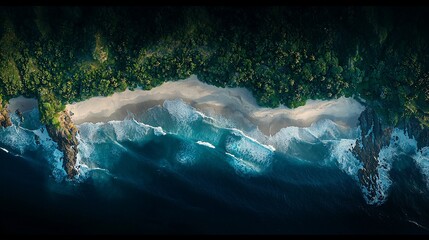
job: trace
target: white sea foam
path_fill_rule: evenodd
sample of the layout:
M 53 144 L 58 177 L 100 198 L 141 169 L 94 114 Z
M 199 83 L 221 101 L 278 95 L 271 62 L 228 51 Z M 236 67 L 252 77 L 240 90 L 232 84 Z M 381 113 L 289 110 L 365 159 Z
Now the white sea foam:
M 5 146 L 17 152 L 22 155 L 25 151 L 34 150 L 36 149 L 36 146 L 33 132 L 30 130 L 24 129 L 18 126 L 14 125 L 11 126 L 6 128 L 1 128 L 0 130 L 0 134 L 2 137 L 0 138 L 0 142 Z
M 197 141 L 196 143 L 201 145 L 206 146 L 213 149 L 216 147 L 210 143 L 202 141 Z
M 318 144 L 331 150 L 329 159 L 336 162 L 340 169 L 358 181 L 358 171 L 363 167 L 361 162 L 354 157 L 350 150 L 354 145 L 358 135 L 355 128 L 349 128 L 343 127 L 333 120 L 323 119 L 314 122 L 308 127 L 296 127 L 292 126 L 284 128 L 272 136 L 264 135 L 257 127 L 244 131 L 227 119 L 220 116 L 203 113 L 191 106 L 181 99 L 167 100 L 162 105 L 164 111 L 171 115 L 173 122 L 178 123 L 173 130 L 181 137 L 189 138 L 198 144 L 213 148 L 218 145 L 224 130 L 230 131 L 231 136 L 226 137 L 225 148 L 229 163 L 241 174 L 251 174 L 263 171 L 271 164 L 274 151 L 288 153 L 295 144 Z M 166 127 L 169 132 L 164 131 L 163 119 L 159 120 L 160 126 L 153 126 L 137 121 L 133 118 L 129 118 L 122 121 L 111 121 L 104 123 L 84 123 L 79 125 L 80 135 L 78 133 L 79 149 L 77 165 L 81 176 L 86 176 L 89 171 L 106 169 L 100 164 L 100 157 L 94 153 L 96 147 L 100 144 L 108 143 L 106 159 L 126 150 L 122 144 L 126 141 L 138 142 L 149 139 L 154 136 L 162 136 L 170 133 L 170 129 Z M 0 142 L 8 149 L 22 153 L 29 150 L 43 148 L 49 161 L 53 165 L 53 177 L 61 182 L 66 176 L 62 163 L 62 153 L 57 149 L 57 145 L 49 137 L 44 127 L 33 131 L 19 126 L 18 118 L 13 116 L 14 126 L 4 129 L 0 129 Z M 389 188 L 392 183 L 389 177 L 393 159 L 399 154 L 414 154 L 413 157 L 425 177 L 429 188 L 429 151 L 427 147 L 416 153 L 416 143 L 414 139 L 410 139 L 402 130 L 395 129 L 392 134 L 392 139 L 390 145 L 382 149 L 378 157 L 379 161 L 377 187 L 377 196 L 374 201 L 383 202 L 387 197 Z M 181 143 L 176 156 L 177 161 L 183 164 L 194 164 L 199 153 L 194 143 Z M 195 127 L 195 122 L 200 119 L 213 126 L 213 130 L 198 132 Z M 306 148 L 293 148 L 297 153 L 298 158 L 306 154 Z M 34 134 L 40 136 L 41 146 L 37 146 L 34 142 Z M 322 106 L 329 108 L 331 112 L 337 113 L 335 109 L 327 103 Z M 265 113 L 270 109 L 263 110 L 259 109 L 260 115 L 269 116 Z M 291 113 L 296 110 L 276 109 Z M 360 109 L 356 107 L 355 115 L 358 116 Z M 368 196 L 368 189 L 361 189 Z M 200 137 L 204 134 L 214 136 Z M 366 199 L 370 203 L 375 203 L 370 199 Z
M 77 134 L 77 139 L 79 143 L 78 148 L 77 160 L 85 159 L 90 159 L 91 155 L 94 151 L 94 141 L 90 141 L 92 140 L 92 138 L 84 137 L 85 135 L 81 136 L 83 135 L 79 134 L 83 132 L 81 130 L 80 133 Z M 79 127 L 79 131 L 80 130 L 84 128 Z
M 263 145 L 256 141 L 252 141 L 252 139 L 238 134 L 239 135 L 228 136 L 226 140 L 225 147 L 227 153 L 232 155 L 237 158 L 238 162 L 236 161 L 232 162 L 235 168 L 238 163 L 240 167 L 245 163 L 246 166 L 252 166 L 251 170 L 252 169 L 258 172 L 266 168 L 271 164 L 273 155 L 273 151 L 269 148 Z M 247 170 L 243 172 L 248 172 Z
M 227 155 L 231 157 L 232 158 L 228 161 L 233 168 L 235 169 L 238 174 L 243 175 L 250 175 L 261 172 L 261 168 L 257 165 L 252 163 L 252 162 L 247 161 L 242 158 L 236 157 L 235 155 L 228 152 L 226 152 Z
M 222 127 L 215 118 L 210 117 L 200 112 L 180 99 L 173 100 L 165 100 L 163 105 L 174 119 L 178 122 L 182 124 L 179 128 L 186 128 L 182 132 L 189 137 L 193 137 L 188 135 L 192 133 L 192 128 L 188 125 L 200 118 L 204 119 L 208 119 L 210 120 L 209 124 L 216 128 L 221 129 L 229 130 L 234 134 L 241 137 L 248 139 L 248 140 L 257 144 L 271 151 L 275 151 L 275 149 L 272 145 L 264 144 L 253 138 L 245 134 L 242 130 L 235 128 Z
M 83 170 L 78 172 L 84 176 L 86 175 L 84 171 L 88 171 L 94 168 L 104 168 L 111 165 L 115 162 L 114 160 L 119 159 L 121 154 L 128 151 L 120 142 L 128 140 L 131 141 L 138 142 L 146 138 L 148 133 L 153 130 L 144 125 L 141 125 L 133 119 L 127 119 L 123 121 L 112 121 L 105 123 L 86 123 L 78 125 L 79 131 L 77 138 L 79 143 L 78 147 L 77 164 L 78 168 Z M 82 164 L 84 164 L 90 167 L 88 169 Z M 80 167 L 81 164 L 84 168 Z
M 49 162 L 52 169 L 52 175 L 55 181 L 60 182 L 64 180 L 66 174 L 62 166 L 62 159 L 63 155 L 61 151 L 59 151 L 57 145 L 49 136 L 45 127 L 44 126 L 38 129 L 32 130 L 24 128 L 15 124 L 7 128 L 0 129 L 0 142 L 8 148 L 18 152 L 22 155 L 29 151 L 41 150 L 45 159 Z M 35 136 L 39 136 L 40 145 L 36 145 Z
M 108 137 L 109 135 L 105 133 L 110 131 L 107 130 L 108 127 L 111 127 L 113 132 L 114 131 L 112 126 L 111 125 L 99 122 L 100 123 L 84 123 L 78 126 L 79 130 L 79 135 L 78 135 L 81 139 L 85 139 L 94 143 L 103 143 L 109 140 Z
M 211 121 L 211 122 L 215 122 L 218 121 L 214 118 L 210 116 L 208 116 L 201 112 L 196 110 L 197 109 L 193 108 L 196 113 L 204 119 L 207 119 Z
M 410 138 L 408 134 L 402 130 L 400 129 L 395 128 L 392 133 L 391 142 L 390 140 L 390 145 L 394 144 L 398 151 L 403 153 L 408 154 L 416 153 L 417 149 L 417 142 L 414 138 Z M 397 142 L 396 138 L 398 138 Z
M 39 137 L 40 145 L 44 152 L 46 152 L 45 156 L 52 167 L 52 175 L 55 181 L 60 182 L 64 181 L 66 179 L 67 175 L 67 174 L 63 167 L 63 154 L 58 148 L 58 147 L 57 143 L 52 140 L 49 135 L 45 126 L 41 128 L 33 131 L 33 133 Z
M 147 136 L 149 132 L 149 128 L 139 124 L 135 120 L 131 120 L 128 119 L 121 121 L 111 121 L 107 123 L 113 126 L 115 134 L 116 134 L 116 139 L 119 141 L 139 141 L 143 139 Z
M 79 132 L 76 137 L 79 143 L 78 148 L 78 152 L 76 158 L 76 168 L 78 171 L 78 176 L 77 178 L 79 182 L 81 182 L 87 179 L 88 175 L 88 173 L 90 169 L 86 163 L 90 160 L 91 155 L 94 151 L 94 145 L 90 143 L 88 143 L 89 139 L 88 138 L 86 139 L 81 136 Z M 94 125 L 87 128 L 83 127 L 83 129 L 87 130 L 94 126 Z M 89 131 L 88 130 L 89 136 L 93 137 L 93 134 L 89 133 Z M 79 130 L 81 131 L 82 127 L 80 126 Z
M 181 99 L 177 99 L 173 100 L 165 100 L 163 104 L 163 106 L 177 122 L 182 123 L 189 123 L 194 121 L 201 117 L 201 113 L 197 113 L 194 108 L 187 104 Z
M 318 121 L 313 123 L 312 123 L 310 127 L 306 128 L 303 129 L 305 129 L 311 134 L 318 139 L 322 140 L 323 139 L 338 139 L 343 135 L 343 131 L 342 131 L 340 126 L 331 120 L 329 119 L 322 119 Z
M 10 152 L 6 149 L 2 147 L 0 147 L 0 149 L 7 153 L 8 153 Z
M 383 204 L 387 199 L 389 191 L 392 181 L 390 178 L 389 173 L 392 167 L 393 162 L 399 155 L 404 154 L 411 155 L 415 155 L 417 148 L 417 143 L 415 139 L 409 137 L 407 133 L 400 129 L 396 128 L 392 132 L 390 141 L 389 145 L 382 148 L 379 153 L 378 160 L 378 177 L 376 180 L 376 185 L 377 189 L 372 189 L 377 194 L 371 199 L 370 190 L 371 189 L 367 189 L 363 186 L 364 197 L 369 204 L 373 204 L 378 205 Z
M 77 164 L 78 168 L 78 175 L 76 179 L 78 183 L 83 182 L 90 177 L 89 173 L 93 171 L 101 171 L 111 176 L 113 176 L 110 172 L 109 170 L 103 168 L 95 167 L 90 167 L 84 163 L 79 163 Z
M 283 128 L 273 136 L 268 139 L 268 142 L 273 145 L 280 151 L 284 152 L 288 152 L 289 148 L 289 146 L 294 139 L 299 139 L 299 132 L 303 130 L 302 129 L 293 126 L 291 127 Z
M 331 146 L 331 160 L 336 161 L 340 169 L 349 175 L 353 178 L 358 181 L 358 171 L 363 168 L 362 163 L 355 157 L 351 151 L 354 147 L 356 143 L 356 139 L 342 139 L 340 140 L 335 140 Z
M 53 166 L 52 174 L 54 178 L 57 182 L 60 182 L 67 178 L 67 174 L 63 167 L 63 153 L 59 150 L 57 148 L 55 149 L 54 149 L 53 153 L 49 160 Z
M 231 130 L 234 135 L 243 137 L 254 143 L 255 143 L 267 149 L 272 152 L 276 150 L 272 145 L 266 145 L 247 135 L 242 131 L 238 129 L 234 128 L 226 128 L 230 130 Z
M 426 185 L 429 189 L 429 146 L 426 146 L 419 150 L 413 157 L 416 163 L 419 167 L 422 174 L 425 177 Z
M 138 141 L 144 139 L 148 136 L 152 134 L 157 136 L 166 135 L 167 133 L 160 126 L 156 127 L 140 122 L 139 122 L 132 118 L 133 119 L 127 119 L 120 121 L 113 120 L 106 123 L 84 123 L 79 125 L 79 129 L 81 138 L 88 141 L 92 143 L 102 143 L 109 142 L 113 140 L 122 141 L 128 140 L 129 141 Z
M 368 190 L 366 186 L 362 186 L 363 194 L 364 192 L 364 197 L 368 204 L 375 205 L 379 205 L 383 203 L 387 200 L 389 190 L 393 180 L 390 179 L 389 172 L 392 166 L 393 159 L 396 155 L 396 148 L 389 146 L 382 148 L 379 153 L 378 160 L 378 168 L 377 166 L 378 177 L 375 185 L 376 189 L 369 189 Z M 371 196 L 371 192 L 375 192 L 375 196 Z
M 158 126 L 159 127 L 155 127 L 150 125 L 144 124 L 146 123 L 139 122 L 134 119 L 132 120 L 139 125 L 145 127 L 143 128 L 148 128 L 153 130 L 155 135 L 158 136 L 165 135 L 167 134 L 162 127 Z
M 283 128 L 278 132 L 272 136 L 267 138 L 266 142 L 274 146 L 278 151 L 286 153 L 289 152 L 291 147 L 295 147 L 295 145 L 290 145 L 295 142 L 296 143 L 315 144 L 326 141 L 330 141 L 342 139 L 352 139 L 356 137 L 356 132 L 352 129 L 348 128 L 344 128 L 340 126 L 331 120 L 327 119 L 323 119 L 314 123 L 309 127 L 300 127 L 292 126 Z
M 176 121 L 184 125 L 188 125 L 199 118 L 206 119 L 216 128 L 228 130 L 236 137 L 226 137 L 226 154 L 232 159 L 228 162 L 241 174 L 258 173 L 270 165 L 273 151 L 289 152 L 289 144 L 293 141 L 300 143 L 313 144 L 322 141 L 331 151 L 330 159 L 336 162 L 340 169 L 358 181 L 358 171 L 364 166 L 350 151 L 356 143 L 356 137 L 360 136 L 359 128 L 351 129 L 343 128 L 333 121 L 326 119 L 314 123 L 309 127 L 290 127 L 284 128 L 271 137 L 267 137 L 256 128 L 250 133 L 244 133 L 241 129 L 221 127 L 217 120 L 198 111 L 181 100 L 167 100 L 163 105 Z M 392 183 L 389 177 L 389 172 L 392 165 L 393 158 L 399 154 L 408 154 L 416 152 L 416 141 L 409 138 L 403 130 L 394 129 L 390 145 L 382 149 L 378 157 L 379 161 L 377 187 L 376 191 L 377 195 L 374 199 L 369 199 L 369 189 L 361 187 L 368 204 L 382 204 L 387 198 L 389 189 Z M 111 121 L 107 123 L 111 125 L 118 141 L 129 140 L 135 141 L 145 137 L 149 134 L 160 135 L 168 134 L 160 126 L 156 127 L 131 119 L 121 121 Z M 192 144 L 182 144 L 176 155 L 178 162 L 185 164 L 193 164 L 196 159 L 196 149 Z M 414 156 L 416 162 L 420 167 L 425 177 L 429 180 L 429 168 L 428 151 L 426 147 Z M 82 144 L 79 150 L 88 160 L 93 150 L 93 146 Z M 195 143 L 211 148 L 215 148 L 213 144 L 206 141 L 199 140 Z M 87 133 L 87 138 L 99 137 L 93 134 Z M 93 124 L 93 128 L 100 128 L 102 124 Z M 85 132 L 82 127 L 86 124 L 82 124 L 80 128 L 81 132 Z

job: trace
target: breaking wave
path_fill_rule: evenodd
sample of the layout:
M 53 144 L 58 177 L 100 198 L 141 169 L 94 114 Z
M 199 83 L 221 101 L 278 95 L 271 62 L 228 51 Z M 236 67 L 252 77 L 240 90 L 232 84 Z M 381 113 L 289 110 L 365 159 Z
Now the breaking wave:
M 94 123 L 85 123 L 78 125 L 79 132 L 77 136 L 79 142 L 77 160 L 78 182 L 83 182 L 95 172 L 115 177 L 115 165 L 124 154 L 132 154 L 129 144 L 133 144 L 140 148 L 155 140 L 161 143 L 163 138 L 175 139 L 175 146 L 169 146 L 172 150 L 161 154 L 163 159 L 170 157 L 181 166 L 188 167 L 194 166 L 197 161 L 204 160 L 204 154 L 207 150 L 224 157 L 224 161 L 240 176 L 253 176 L 261 174 L 269 174 L 271 168 L 277 160 L 276 153 L 294 157 L 289 159 L 281 159 L 281 161 L 297 161 L 318 166 L 337 168 L 351 177 L 359 184 L 358 173 L 363 164 L 350 152 L 360 134 L 360 128 L 346 128 L 326 118 L 313 123 L 310 127 L 286 127 L 271 136 L 266 136 L 256 127 L 245 131 L 235 124 L 220 116 L 209 116 L 197 110 L 180 99 L 165 100 L 163 104 L 150 109 L 141 116 L 130 116 L 121 121 L 114 121 Z M 46 129 L 38 120 L 38 109 L 26 113 L 24 122 L 20 123 L 18 117 L 12 114 L 13 126 L 0 130 L 0 150 L 22 155 L 41 150 L 46 160 L 50 163 L 54 179 L 60 182 L 66 180 L 66 174 L 62 167 L 62 155 L 57 146 L 48 135 Z M 402 130 L 394 129 L 389 146 L 382 149 L 378 157 L 379 163 L 377 185 L 377 196 L 372 199 L 368 197 L 368 190 L 361 186 L 364 197 L 368 204 L 383 203 L 387 198 L 392 181 L 389 175 L 393 162 L 401 154 L 410 155 L 419 166 L 429 189 L 429 147 L 417 151 L 416 141 L 412 139 Z M 35 143 L 38 137 L 40 144 Z

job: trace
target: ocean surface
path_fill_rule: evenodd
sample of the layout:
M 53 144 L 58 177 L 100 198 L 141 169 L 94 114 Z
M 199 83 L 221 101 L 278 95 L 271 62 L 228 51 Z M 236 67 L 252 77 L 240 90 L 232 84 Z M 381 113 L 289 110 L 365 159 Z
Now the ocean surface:
M 85 123 L 78 125 L 79 131 L 78 178 L 72 181 L 68 180 L 62 167 L 61 152 L 47 134 L 45 127 L 39 122 L 37 109 L 25 112 L 22 124 L 13 113 L 13 126 L 0 130 L 0 203 L 1 233 L 60 233 L 65 234 L 84 233 L 121 234 L 162 233 L 251 234 L 396 233 L 429 234 L 429 147 L 417 151 L 415 141 L 396 128 L 393 135 L 400 140 L 394 141 L 380 153 L 378 200 L 370 199 L 356 177 L 358 169 L 362 167 L 349 150 L 360 135 L 360 129 L 344 128 L 329 120 L 321 120 L 306 128 L 288 127 L 267 138 L 256 128 L 244 129 L 221 116 L 202 114 L 179 99 L 166 101 L 139 116 L 129 115 L 125 120 L 102 123 Z M 41 144 L 36 144 L 35 135 L 39 136 Z

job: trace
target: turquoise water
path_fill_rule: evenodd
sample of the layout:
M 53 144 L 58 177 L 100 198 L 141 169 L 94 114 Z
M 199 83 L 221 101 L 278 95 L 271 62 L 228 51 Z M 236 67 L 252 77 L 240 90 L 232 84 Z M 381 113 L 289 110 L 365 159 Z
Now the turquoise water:
M 44 126 L 39 123 L 37 109 L 25 113 L 25 120 L 22 124 L 13 116 L 14 126 L 0 130 L 0 171 L 2 232 L 81 233 L 425 233 L 429 232 L 428 150 L 417 152 L 413 141 L 400 131 L 394 130 L 400 141 L 383 150 L 384 161 L 379 170 L 382 201 L 373 201 L 366 196 L 366 190 L 357 181 L 357 172 L 361 165 L 348 151 L 359 135 L 359 129 L 346 129 L 328 120 L 322 120 L 307 128 L 287 127 L 271 137 L 263 136 L 257 128 L 244 130 L 221 116 L 204 115 L 180 100 L 166 100 L 163 105 L 152 108 L 140 116 L 129 116 L 126 120 L 103 123 L 86 123 L 79 125 L 79 177 L 73 181 L 66 180 L 64 171 L 61 167 L 61 154 L 47 135 Z M 36 145 L 34 135 L 40 136 L 42 144 Z

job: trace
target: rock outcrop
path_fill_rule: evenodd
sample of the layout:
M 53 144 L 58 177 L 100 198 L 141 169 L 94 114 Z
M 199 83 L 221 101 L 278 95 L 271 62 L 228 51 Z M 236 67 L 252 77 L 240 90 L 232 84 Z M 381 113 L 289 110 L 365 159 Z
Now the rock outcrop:
M 379 154 L 382 149 L 390 145 L 393 127 L 384 125 L 380 118 L 372 108 L 368 107 L 361 113 L 359 120 L 359 124 L 361 131 L 360 139 L 356 140 L 356 143 L 352 150 L 353 155 L 362 163 L 362 167 L 358 173 L 358 179 L 362 186 L 366 191 L 365 196 L 370 203 L 379 203 L 383 201 L 383 193 L 381 193 L 379 171 L 380 163 Z M 412 118 L 408 119 L 404 119 L 394 127 L 404 130 L 407 134 L 409 138 L 414 138 L 417 143 L 417 150 L 421 150 L 424 146 L 429 146 L 429 128 L 422 127 L 416 118 Z M 398 137 L 392 140 L 398 140 Z
M 381 149 L 384 147 L 389 145 L 392 131 L 392 127 L 384 127 L 376 113 L 373 109 L 368 108 L 362 112 L 359 118 L 359 123 L 361 130 L 361 138 L 357 140 L 352 152 L 359 161 L 363 164 L 363 168 L 359 170 L 358 177 L 361 184 L 367 189 L 369 198 L 375 200 L 377 196 L 377 189 L 378 191 L 377 181 L 379 178 L 378 170 L 379 162 L 378 157 Z
M 7 109 L 7 105 L 3 107 L 1 100 L 0 98 L 0 127 L 7 127 L 12 125 L 11 119 L 10 118 L 9 113 Z
M 71 179 L 78 173 L 75 167 L 76 163 L 78 150 L 77 145 L 78 147 L 78 142 L 76 136 L 78 131 L 76 126 L 73 123 L 69 114 L 65 111 L 61 111 L 59 118 L 59 128 L 52 125 L 48 125 L 47 129 L 50 136 L 58 145 L 59 149 L 63 152 L 63 166 L 69 178 Z
M 20 122 L 23 123 L 24 121 L 24 117 L 22 113 L 19 109 L 16 109 L 15 113 L 19 118 Z
M 429 128 L 424 128 L 420 125 L 419 121 L 415 118 L 411 118 L 410 120 L 403 123 L 403 126 L 399 126 L 400 128 L 404 128 L 404 129 L 408 134 L 410 138 L 414 137 L 414 138 L 417 142 L 417 149 L 419 150 L 424 147 L 429 145 Z

